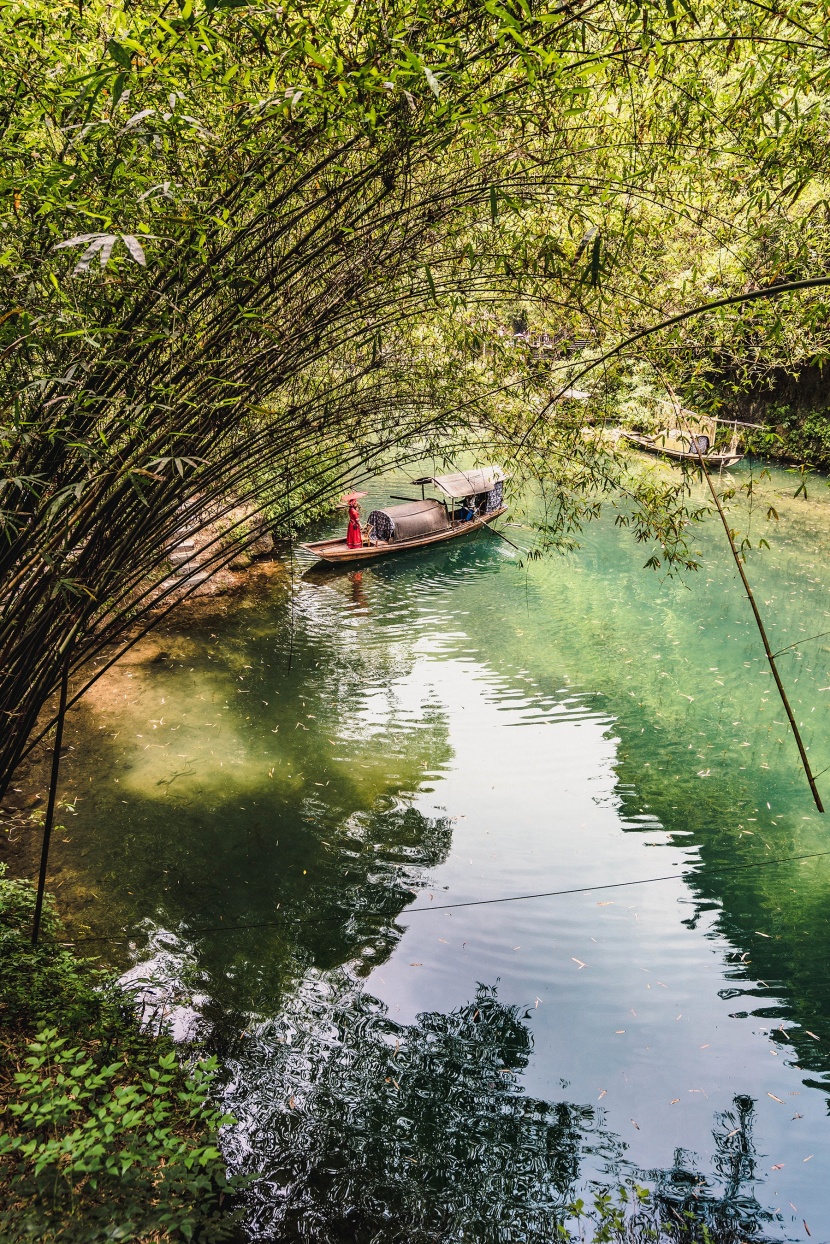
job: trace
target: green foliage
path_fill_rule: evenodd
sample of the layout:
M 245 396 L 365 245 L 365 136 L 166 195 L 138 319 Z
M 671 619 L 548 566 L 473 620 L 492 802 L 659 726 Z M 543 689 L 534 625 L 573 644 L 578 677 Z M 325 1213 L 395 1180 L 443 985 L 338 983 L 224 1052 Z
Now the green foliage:
M 186 1069 L 167 1038 L 154 1038 L 141 1029 L 135 1011 L 109 975 L 59 945 L 60 923 L 47 905 L 40 943 L 33 949 L 29 941 L 34 895 L 29 884 L 0 877 L 0 1028 L 3 1040 L 0 1086 L 3 1125 L 0 1142 L 0 1238 L 13 1244 L 31 1241 L 77 1244 L 98 1241 L 225 1239 L 233 1232 L 233 1220 L 221 1207 L 230 1190 L 216 1143 L 217 1131 L 229 1121 L 211 1105 L 210 1092 L 217 1065 L 211 1059 Z
M 86 963 L 81 964 L 69 950 L 59 944 L 60 925 L 48 895 L 43 912 L 41 937 L 36 947 L 29 942 L 34 902 L 32 887 L 27 881 L 7 879 L 0 874 L 0 1023 L 5 1033 L 25 1037 L 60 1016 L 62 1026 L 74 1032 L 87 1028 L 100 1039 L 102 1025 L 129 1032 L 129 1008 L 119 993 L 112 989 L 109 976 Z
M 798 410 L 789 405 L 775 403 L 770 405 L 765 414 L 770 426 L 762 432 L 752 433 L 752 446 L 772 456 L 782 456 L 817 467 L 826 468 L 830 463 L 830 407 L 824 410 L 818 409 Z
M 121 1059 L 101 1067 L 86 1047 L 57 1036 L 57 1029 L 43 1029 L 28 1045 L 23 1070 L 14 1074 L 14 1099 L 7 1107 L 8 1129 L 0 1139 L 0 1167 L 7 1182 L 6 1203 L 0 1214 L 0 1225 L 7 1240 L 132 1240 L 150 1235 L 191 1240 L 197 1232 L 202 1240 L 226 1238 L 230 1227 L 217 1216 L 217 1189 L 223 1185 L 221 1156 L 213 1143 L 200 1143 L 190 1132 L 192 1122 L 213 1133 L 223 1120 L 206 1105 L 214 1065 L 208 1061 L 185 1079 L 174 1052 L 159 1055 L 155 1061 L 125 1066 Z
M 635 1182 L 595 1191 L 589 1206 L 581 1197 L 566 1206 L 564 1220 L 556 1223 L 557 1238 L 563 1244 L 588 1241 L 592 1244 L 748 1244 L 751 1239 L 758 1239 L 755 1230 L 735 1213 L 725 1212 L 711 1218 L 708 1212 L 711 1206 L 673 1205 Z

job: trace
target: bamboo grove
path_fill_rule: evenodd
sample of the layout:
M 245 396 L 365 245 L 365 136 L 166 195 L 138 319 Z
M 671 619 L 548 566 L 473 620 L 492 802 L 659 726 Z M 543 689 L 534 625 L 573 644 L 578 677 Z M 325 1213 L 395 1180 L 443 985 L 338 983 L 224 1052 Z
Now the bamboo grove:
M 0 672 L 0 788 L 8 782 L 67 666 L 80 695 L 96 654 L 113 654 L 166 606 L 166 560 L 171 544 L 243 500 L 286 533 L 376 466 L 429 453 L 450 460 L 462 447 L 505 454 L 542 481 L 550 497 L 549 540 L 563 538 L 610 496 L 638 539 L 658 541 L 665 561 L 691 565 L 689 496 L 632 470 L 622 454 L 554 401 L 578 366 L 565 350 L 544 370 L 511 325 L 529 326 L 556 341 L 584 340 L 599 360 L 635 334 L 720 293 L 737 296 L 811 275 L 824 245 L 827 47 L 820 6 L 583 0 L 549 6 L 522 1 L 321 0 L 317 3 L 35 3 L 2 3 L 0 306 Z M 826 317 L 821 289 L 769 300 L 749 323 L 738 305 L 707 318 L 697 337 L 684 325 L 642 339 L 636 358 L 703 383 L 708 359 L 742 335 L 772 343 L 785 360 L 824 348 Z

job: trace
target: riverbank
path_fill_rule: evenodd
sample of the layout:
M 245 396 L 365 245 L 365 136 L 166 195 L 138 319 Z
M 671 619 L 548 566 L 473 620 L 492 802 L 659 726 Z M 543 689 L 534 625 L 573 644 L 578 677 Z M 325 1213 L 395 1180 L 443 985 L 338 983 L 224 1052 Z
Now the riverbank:
M 195 1238 L 211 1244 L 234 1237 L 238 1226 L 230 1212 L 232 1191 L 217 1144 L 221 1128 L 230 1122 L 210 1100 L 216 1062 L 191 1060 L 176 1051 L 164 1027 L 138 1011 L 111 974 L 76 956 L 61 942 L 65 934 L 48 898 L 38 946 L 29 943 L 35 893 L 27 883 L 8 879 L 0 872 L 0 1237 L 9 1244 L 62 1241 L 151 1240 L 164 1244 Z

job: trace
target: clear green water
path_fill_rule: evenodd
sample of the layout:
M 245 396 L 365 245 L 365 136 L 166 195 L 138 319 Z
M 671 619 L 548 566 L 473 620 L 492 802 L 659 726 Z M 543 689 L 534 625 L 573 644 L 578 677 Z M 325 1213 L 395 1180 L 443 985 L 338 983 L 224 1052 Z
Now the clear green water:
M 178 983 L 177 1024 L 200 1031 L 224 1058 L 227 1105 L 239 1121 L 225 1139 L 233 1167 L 260 1173 L 249 1194 L 249 1234 L 258 1240 L 548 1240 L 551 1210 L 590 1182 L 635 1173 L 675 1205 L 693 1196 L 713 1222 L 736 1221 L 741 1238 L 805 1239 L 830 1240 L 827 1102 L 830 1065 L 830 858 L 775 864 L 776 859 L 830 849 L 827 820 L 815 812 L 733 568 L 714 524 L 698 532 L 706 567 L 680 584 L 641 569 L 647 555 L 606 518 L 586 532 L 579 553 L 524 565 L 514 549 L 488 535 L 363 569 L 298 575 L 292 592 L 283 581 L 158 640 L 166 655 L 124 667 L 76 722 L 71 774 L 76 813 L 55 858 L 82 933 L 107 937 L 123 961 L 131 942 L 136 985 L 151 974 Z M 752 524 L 773 543 L 748 564 L 777 647 L 830 630 L 830 493 L 820 479 L 796 502 L 794 477 L 775 471 Z M 816 770 L 830 764 L 830 635 L 781 659 Z M 475 906 L 447 905 L 666 876 L 654 884 Z M 401 480 L 383 479 L 371 499 L 401 491 Z M 782 516 L 772 533 L 762 515 L 771 501 Z

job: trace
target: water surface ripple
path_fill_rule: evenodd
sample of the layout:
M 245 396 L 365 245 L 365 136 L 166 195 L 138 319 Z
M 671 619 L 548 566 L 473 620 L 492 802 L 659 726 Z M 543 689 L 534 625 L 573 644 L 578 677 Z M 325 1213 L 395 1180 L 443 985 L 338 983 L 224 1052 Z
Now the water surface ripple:
M 830 1061 L 830 861 L 768 862 L 830 848 L 825 821 L 814 812 L 741 590 L 714 525 L 698 532 L 704 569 L 680 583 L 643 570 L 644 554 L 607 517 L 589 529 L 578 553 L 531 563 L 489 536 L 352 572 L 310 571 L 230 606 L 166 631 L 104 681 L 74 725 L 73 814 L 54 861 L 80 936 L 110 937 L 136 982 L 153 973 L 176 983 L 175 1021 L 220 1051 L 226 1070 L 225 1102 L 238 1121 L 224 1141 L 233 1168 L 258 1175 L 249 1192 L 249 1234 L 255 1240 L 546 1240 L 561 1208 L 589 1183 L 636 1175 L 674 1207 L 693 1201 L 714 1227 L 747 1239 L 830 1240 L 827 1096 Z M 781 662 L 817 770 L 830 764 L 828 639 L 804 640 L 830 629 L 828 494 L 821 480 L 805 502 L 785 471 L 762 484 L 782 518 L 748 566 L 776 646 L 799 643 Z M 624 881 L 633 887 L 479 906 L 448 905 Z

